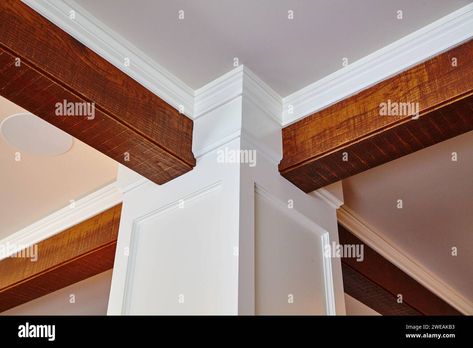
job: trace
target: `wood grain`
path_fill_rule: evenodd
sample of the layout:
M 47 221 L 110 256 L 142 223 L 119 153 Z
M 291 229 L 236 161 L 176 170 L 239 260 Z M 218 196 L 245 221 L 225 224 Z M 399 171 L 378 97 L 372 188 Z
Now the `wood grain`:
M 339 223 L 338 227 L 340 244 L 363 245 L 364 251 L 364 259 L 360 263 L 354 258 L 341 258 L 344 284 L 344 289 L 346 293 L 383 315 L 461 315 L 461 313 L 404 272 L 388 261 L 364 243 Z M 398 294 L 402 294 L 402 303 L 398 303 Z
M 31 257 L 23 257 L 7 258 L 0 261 L 0 311 L 4 311 L 55 291 L 110 269 L 113 268 L 121 209 L 121 204 L 105 211 L 56 235 L 37 244 L 37 261 L 32 261 Z M 31 254 L 25 254 L 22 256 L 31 256 Z
M 397 297 L 384 289 L 384 288 L 349 266 L 345 263 L 342 263 L 342 272 L 344 288 L 345 293 L 356 299 L 377 312 L 382 315 L 397 316 L 397 315 L 408 316 L 416 315 L 418 316 L 422 314 L 404 302 L 399 304 L 397 301 Z
M 1 95 L 153 181 L 162 184 L 192 169 L 196 163 L 192 151 L 192 136 L 193 122 L 124 73 L 28 7 L 20 1 L 7 0 L 0 2 L 0 89 Z M 55 116 L 56 103 L 64 101 L 72 102 L 87 102 L 95 104 L 95 119 L 79 116 Z M 17 57 L 22 64 L 17 66 Z
M 279 165 L 280 173 L 286 178 L 304 191 L 309 192 L 337 181 L 458 135 L 473 130 L 472 96 L 473 92 L 473 39 L 363 91 L 299 121 L 283 129 L 283 158 Z M 410 116 L 380 116 L 380 104 L 390 101 L 401 103 L 419 103 L 419 119 L 414 119 Z M 345 152 L 348 160 L 344 161 Z

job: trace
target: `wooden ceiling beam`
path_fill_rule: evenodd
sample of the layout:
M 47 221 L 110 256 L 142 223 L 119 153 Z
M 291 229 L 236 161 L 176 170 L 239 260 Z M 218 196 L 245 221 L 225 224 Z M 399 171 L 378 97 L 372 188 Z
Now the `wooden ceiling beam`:
M 283 129 L 283 158 L 279 165 L 279 172 L 306 193 L 361 172 L 466 132 L 473 130 L 473 39 L 459 46 L 437 56 L 307 117 Z
M 341 224 L 338 227 L 340 244 L 354 246 L 363 244 L 363 260 L 359 261 L 355 258 L 345 257 L 341 258 L 344 289 L 346 293 L 383 315 L 461 315 L 461 313 L 390 262 L 364 243 Z
M 17 306 L 113 268 L 121 211 L 121 203 L 54 236 L 42 241 L 15 254 L 15 257 L 10 257 L 0 261 L 0 312 Z
M 181 114 L 177 110 L 91 50 L 20 1 L 14 0 L 0 1 L 0 94 L 20 106 L 158 184 L 162 184 L 191 170 L 196 162 L 192 152 L 192 137 L 193 121 Z M 60 110 L 60 104 L 78 106 L 71 114 Z M 78 112 L 79 107 L 93 107 L 94 115 Z

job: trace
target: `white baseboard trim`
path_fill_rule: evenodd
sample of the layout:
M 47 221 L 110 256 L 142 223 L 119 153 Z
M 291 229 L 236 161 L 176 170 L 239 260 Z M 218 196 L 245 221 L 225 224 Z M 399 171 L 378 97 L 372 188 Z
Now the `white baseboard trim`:
M 61 232 L 122 202 L 122 191 L 116 183 L 112 183 L 74 202 L 74 205 L 70 205 L 63 208 L 20 230 L 1 240 L 0 245 L 8 246 L 8 254 L 4 253 L 0 253 L 0 259 L 5 258 L 25 247 L 34 245 Z
M 348 207 L 344 205 L 337 211 L 338 221 L 357 237 L 382 256 L 428 289 L 465 315 L 473 315 L 473 303 L 460 294 L 448 284 L 439 278 L 423 266 L 411 258 L 386 239 L 382 238 L 380 233 L 367 224 Z

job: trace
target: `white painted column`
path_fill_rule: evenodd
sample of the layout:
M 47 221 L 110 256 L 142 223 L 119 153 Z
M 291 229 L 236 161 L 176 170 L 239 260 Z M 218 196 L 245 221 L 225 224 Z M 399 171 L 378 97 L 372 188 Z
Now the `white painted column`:
M 280 104 L 270 89 L 249 72 L 243 68 L 235 70 L 198 91 L 196 110 L 199 116 L 194 123 L 194 152 L 198 163 L 194 170 L 162 186 L 156 185 L 123 168 L 118 175 L 122 188 L 126 186 L 109 305 L 109 314 L 342 314 L 345 310 L 340 264 L 339 259 L 324 259 L 324 246 L 334 240 L 338 242 L 336 212 L 338 200 L 326 190 L 307 195 L 278 174 L 277 165 L 281 157 L 281 126 L 274 117 Z

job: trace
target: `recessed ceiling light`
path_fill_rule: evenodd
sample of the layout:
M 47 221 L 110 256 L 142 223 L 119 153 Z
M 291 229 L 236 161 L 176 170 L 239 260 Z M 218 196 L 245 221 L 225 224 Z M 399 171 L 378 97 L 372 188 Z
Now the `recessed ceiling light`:
M 73 139 L 70 135 L 50 124 L 38 117 L 30 113 L 20 113 L 9 116 L 0 123 L 0 132 L 2 136 L 7 143 L 21 152 L 33 155 L 48 156 L 55 156 L 63 154 L 70 150 L 73 143 Z

